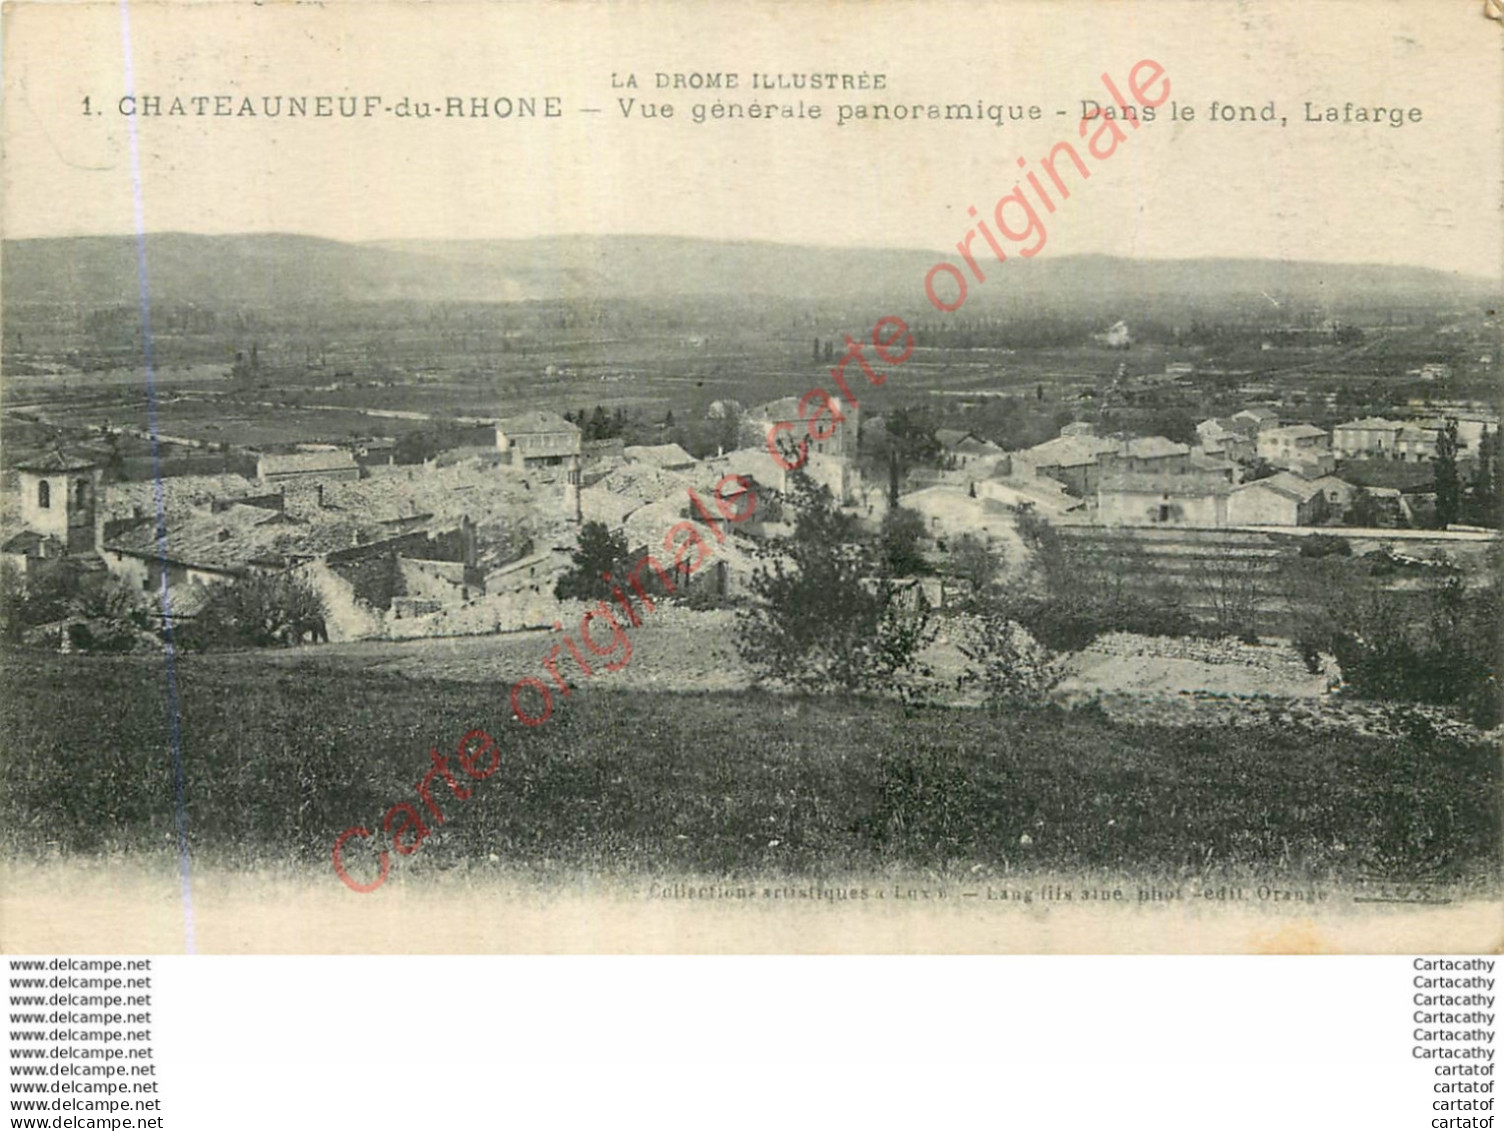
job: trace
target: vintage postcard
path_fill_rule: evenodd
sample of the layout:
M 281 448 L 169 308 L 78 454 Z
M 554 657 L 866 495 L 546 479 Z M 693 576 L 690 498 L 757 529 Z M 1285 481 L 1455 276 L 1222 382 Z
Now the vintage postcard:
M 1483 2 L 1096 2 L 22 3 L 5 4 L 0 432 L 0 948 L 10 952 L 1490 952 L 1502 945 L 1500 289 L 1504 289 L 1504 13 Z

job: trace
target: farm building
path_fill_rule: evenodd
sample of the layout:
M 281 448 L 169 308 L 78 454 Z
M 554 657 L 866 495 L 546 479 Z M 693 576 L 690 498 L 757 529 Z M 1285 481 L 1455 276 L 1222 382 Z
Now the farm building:
M 1196 428 L 1200 449 L 1209 456 L 1222 456 L 1230 460 L 1242 462 L 1251 460 L 1256 452 L 1253 439 L 1237 428 L 1231 420 L 1212 418 L 1200 422 Z
M 1251 436 L 1255 436 L 1262 431 L 1280 426 L 1278 412 L 1266 407 L 1254 407 L 1242 410 L 1230 417 L 1233 427 Z
M 1133 437 L 1121 442 L 1115 450 L 1102 452 L 1099 459 L 1104 475 L 1120 473 L 1177 474 L 1188 470 L 1190 449 L 1188 445 L 1174 442 L 1160 436 Z
M 1300 526 L 1313 524 L 1326 515 L 1326 501 L 1320 481 L 1310 481 L 1289 472 L 1283 472 L 1276 475 L 1244 484 L 1232 489 L 1228 506 L 1228 520 L 1231 525 Z
M 1374 417 L 1369 417 L 1346 422 L 1335 426 L 1332 432 L 1332 447 L 1336 457 L 1344 459 L 1356 459 L 1393 458 L 1397 439 L 1404 426 L 1401 422 Z
M 770 443 L 788 452 L 785 458 L 794 463 L 802 449 L 810 456 L 856 457 L 861 426 L 859 409 L 837 396 L 831 397 L 828 408 L 825 400 L 807 395 L 801 412 L 801 398 L 787 397 L 753 407 L 747 412 L 744 422 L 747 442 L 766 449 Z M 827 440 L 815 439 L 815 433 L 832 433 Z
M 1293 471 L 1311 470 L 1322 473 L 1332 470 L 1331 437 L 1325 430 L 1309 424 L 1297 424 L 1264 429 L 1258 433 L 1256 439 L 1256 454 L 1274 466 Z
M 1098 522 L 1105 525 L 1124 526 L 1170 525 L 1196 527 L 1219 527 L 1227 524 L 1228 501 L 1232 488 L 1227 478 L 1214 473 L 1154 473 L 1113 471 L 1104 475 L 1097 488 Z
M 1086 497 L 1095 492 L 1100 472 L 1099 460 L 1104 452 L 1116 452 L 1119 446 L 1118 440 L 1090 436 L 1062 436 L 1013 454 L 1013 465 L 1020 474 L 1028 477 L 1031 468 L 1034 475 L 1053 479 L 1063 484 L 1068 491 L 1080 497 Z
M 970 432 L 947 429 L 938 429 L 934 436 L 955 468 L 967 468 L 975 464 L 994 466 L 1008 457 L 1001 447 Z
M 1426 462 L 1436 458 L 1438 440 L 1440 429 L 1407 424 L 1400 432 L 1395 441 L 1395 458 L 1403 462 Z
M 581 432 L 574 424 L 556 413 L 537 410 L 499 421 L 496 427 L 496 448 L 504 454 L 508 465 L 518 468 L 529 468 L 566 465 L 570 459 L 582 455 Z

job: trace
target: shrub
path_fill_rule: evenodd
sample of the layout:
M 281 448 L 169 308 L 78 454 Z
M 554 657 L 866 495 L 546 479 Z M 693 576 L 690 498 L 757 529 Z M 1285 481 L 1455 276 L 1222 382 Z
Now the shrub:
M 1035 640 L 1018 624 L 995 610 L 989 610 L 967 621 L 958 650 L 971 662 L 958 681 L 959 687 L 980 686 L 986 697 L 987 705 L 995 709 L 1009 707 L 1034 707 L 1044 705 L 1065 674 L 1058 658 Z
M 213 585 L 198 615 L 175 630 L 175 640 L 184 647 L 205 649 L 299 644 L 307 634 L 327 640 L 325 622 L 327 614 L 322 597 L 306 579 L 287 574 L 252 576 L 239 581 Z
M 1318 534 L 1305 537 L 1301 541 L 1299 553 L 1304 558 L 1320 558 L 1333 555 L 1348 557 L 1352 555 L 1351 543 L 1344 537 L 1337 535 Z

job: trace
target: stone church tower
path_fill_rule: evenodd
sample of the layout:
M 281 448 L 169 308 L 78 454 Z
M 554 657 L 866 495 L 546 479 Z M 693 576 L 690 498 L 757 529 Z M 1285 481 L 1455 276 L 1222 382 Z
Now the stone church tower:
M 60 449 L 17 465 L 21 497 L 21 516 L 27 530 L 59 540 L 67 556 L 97 553 L 102 548 L 104 517 L 102 493 L 102 468 L 91 460 L 65 455 Z

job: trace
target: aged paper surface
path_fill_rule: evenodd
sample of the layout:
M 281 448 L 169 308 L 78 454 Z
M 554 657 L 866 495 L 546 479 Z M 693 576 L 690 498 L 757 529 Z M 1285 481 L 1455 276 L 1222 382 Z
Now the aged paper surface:
M 3 519 L 0 944 L 8 951 L 1493 952 L 1501 941 L 1497 658 L 1503 25 L 1474 3 L 1137 3 L 7 4 L 4 9 Z

